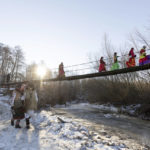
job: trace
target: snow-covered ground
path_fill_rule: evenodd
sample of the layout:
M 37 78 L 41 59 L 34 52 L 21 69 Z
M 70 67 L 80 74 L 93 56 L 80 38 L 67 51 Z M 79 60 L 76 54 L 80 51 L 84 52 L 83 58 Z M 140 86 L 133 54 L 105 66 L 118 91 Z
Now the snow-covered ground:
M 0 150 L 125 150 L 129 149 L 142 150 L 149 150 L 143 146 L 137 143 L 134 144 L 135 146 L 131 148 L 126 144 L 118 137 L 114 135 L 113 137 L 108 134 L 102 130 L 100 135 L 98 132 L 92 132 L 87 128 L 80 123 L 73 120 L 64 116 L 60 116 L 56 115 L 50 111 L 42 110 L 36 114 L 35 120 L 32 120 L 32 124 L 31 129 L 27 130 L 25 127 L 25 120 L 22 120 L 21 123 L 22 129 L 17 129 L 10 125 L 10 119 L 11 115 L 9 103 L 9 97 L 7 96 L 3 97 L 3 95 L 0 99 Z M 81 104 L 81 108 L 86 106 Z M 73 105 L 72 108 L 73 110 Z

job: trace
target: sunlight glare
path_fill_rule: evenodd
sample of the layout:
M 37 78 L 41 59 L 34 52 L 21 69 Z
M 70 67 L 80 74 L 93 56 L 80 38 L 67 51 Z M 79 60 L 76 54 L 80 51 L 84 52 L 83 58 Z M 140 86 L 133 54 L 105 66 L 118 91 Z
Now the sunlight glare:
M 37 75 L 41 77 L 42 79 L 46 74 L 46 68 L 43 66 L 38 66 L 37 71 Z

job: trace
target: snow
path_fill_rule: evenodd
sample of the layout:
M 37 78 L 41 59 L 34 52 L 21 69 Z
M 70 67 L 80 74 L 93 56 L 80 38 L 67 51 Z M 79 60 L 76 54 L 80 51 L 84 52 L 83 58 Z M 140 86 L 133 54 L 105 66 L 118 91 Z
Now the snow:
M 101 135 L 101 136 L 97 133 L 91 133 L 87 128 L 71 119 L 61 115 L 61 119 L 58 119 L 58 116 L 53 114 L 51 111 L 48 111 L 42 110 L 36 114 L 35 119 L 34 117 L 31 121 L 32 125 L 31 124 L 31 129 L 27 130 L 25 127 L 25 120 L 21 120 L 21 124 L 22 128 L 21 129 L 17 129 L 10 125 L 10 118 L 11 116 L 10 107 L 8 103 L 9 99 L 8 95 L 4 97 L 0 97 L 0 116 L 1 114 L 0 121 L 0 150 L 56 150 L 124 150 L 128 149 L 126 145 L 119 143 L 116 144 L 115 139 L 116 141 L 117 137 L 112 137 L 107 134 Z M 88 107 L 89 104 L 84 103 L 79 106 L 82 107 Z M 72 109 L 76 107 L 76 105 L 72 106 L 70 106 Z M 112 107 L 112 111 L 116 111 L 116 109 Z M 111 117 L 109 114 L 105 116 L 107 117 Z M 64 122 L 63 124 L 61 121 L 62 119 Z M 94 106 L 92 107 L 98 107 L 96 106 L 92 105 Z M 107 107 L 103 108 L 107 109 Z
M 110 114 L 105 114 L 103 115 L 107 118 L 111 118 L 113 116 Z
M 66 107 L 68 108 L 75 109 L 79 107 L 81 108 L 85 108 L 86 107 L 88 109 L 92 107 L 93 108 L 95 108 L 101 110 L 108 110 L 112 112 L 117 113 L 119 111 L 118 108 L 113 106 L 114 105 L 106 104 L 101 105 L 93 104 L 89 104 L 88 102 L 86 103 L 80 103 L 80 105 L 76 104 L 72 104 L 72 103 L 68 106 L 70 107 Z M 65 108 L 65 105 L 56 105 L 55 108 Z
M 64 108 L 69 109 L 67 108 L 73 109 L 81 108 L 82 110 L 82 108 L 90 110 L 88 109 L 93 108 L 94 108 L 100 111 L 104 111 L 106 112 L 118 114 L 119 113 L 123 113 L 131 115 L 136 115 L 136 111 L 140 106 L 141 108 L 141 104 L 135 104 L 126 106 L 116 107 L 111 104 L 100 104 L 102 105 L 96 104 L 91 104 L 87 102 L 85 103 L 80 103 L 80 104 L 72 102 L 73 103 L 68 104 L 70 103 L 68 103 L 67 107 L 64 105 L 55 105 L 55 108 L 62 108 L 66 109 Z M 107 114 L 106 117 L 108 117 Z

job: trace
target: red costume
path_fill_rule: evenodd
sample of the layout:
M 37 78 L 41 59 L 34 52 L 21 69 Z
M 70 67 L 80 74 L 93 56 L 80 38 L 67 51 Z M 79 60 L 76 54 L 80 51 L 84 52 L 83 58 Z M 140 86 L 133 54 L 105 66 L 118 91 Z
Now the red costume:
M 134 53 L 134 48 L 131 48 L 130 52 L 129 50 L 129 57 L 130 55 L 129 61 L 126 62 L 127 67 L 130 68 L 128 67 L 133 67 L 137 64 L 135 64 L 135 59 L 136 55 Z
M 145 53 L 146 52 L 144 48 L 143 48 L 140 50 L 140 54 Z
M 99 72 L 106 71 L 105 65 L 106 65 L 103 59 L 103 57 L 101 57 L 100 61 Z
M 59 77 L 64 77 L 65 76 L 64 67 L 63 63 L 62 62 L 59 66 Z

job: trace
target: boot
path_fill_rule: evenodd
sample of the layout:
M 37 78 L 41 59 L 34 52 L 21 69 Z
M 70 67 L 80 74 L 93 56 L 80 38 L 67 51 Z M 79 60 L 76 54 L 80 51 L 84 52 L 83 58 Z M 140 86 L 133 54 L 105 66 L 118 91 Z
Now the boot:
M 17 125 L 16 123 L 15 128 L 21 128 L 21 127 L 18 123 Z
M 14 126 L 14 121 L 15 120 L 11 119 L 11 125 Z
M 26 120 L 26 128 L 29 129 L 30 129 L 30 122 L 28 117 Z
M 15 128 L 21 128 L 20 124 L 19 126 L 20 120 L 17 120 L 16 123 Z

